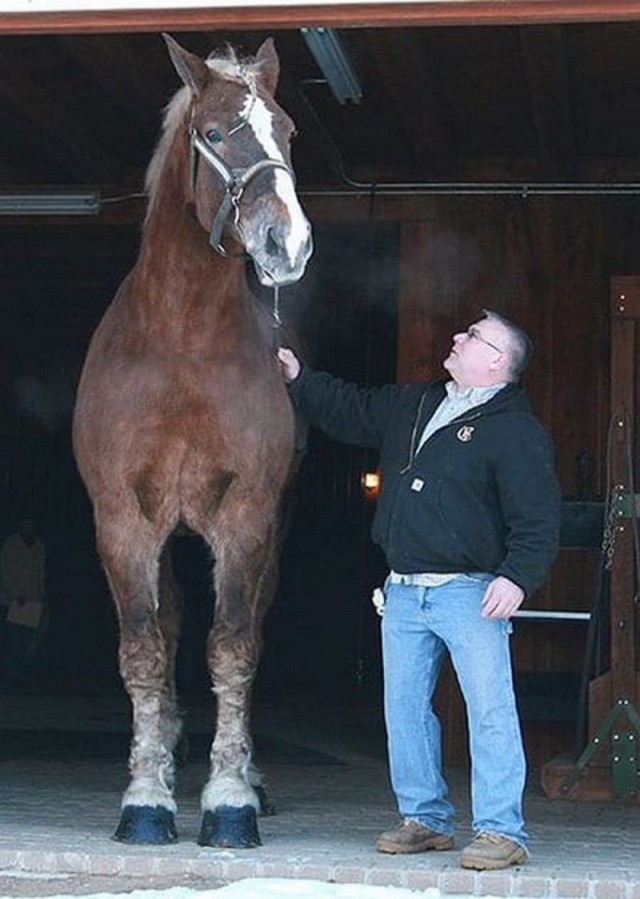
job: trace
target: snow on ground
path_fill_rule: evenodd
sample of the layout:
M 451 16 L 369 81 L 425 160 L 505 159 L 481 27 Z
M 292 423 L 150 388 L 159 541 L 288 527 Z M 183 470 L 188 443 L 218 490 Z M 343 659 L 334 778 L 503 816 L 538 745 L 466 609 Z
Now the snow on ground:
M 441 892 L 435 888 L 418 891 L 397 887 L 356 884 L 344 884 L 326 883 L 318 880 L 275 878 L 249 878 L 234 882 L 224 887 L 204 891 L 181 887 L 162 890 L 134 890 L 126 894 L 127 899 L 441 899 Z M 122 894 L 99 893 L 84 897 L 84 899 L 123 899 Z M 78 899 L 78 897 L 61 894 L 50 899 Z
M 404 888 L 354 884 L 334 884 L 313 880 L 298 880 L 263 878 L 254 878 L 235 882 L 211 893 L 211 899 L 424 899 L 440 899 L 440 890 L 432 889 L 418 892 Z

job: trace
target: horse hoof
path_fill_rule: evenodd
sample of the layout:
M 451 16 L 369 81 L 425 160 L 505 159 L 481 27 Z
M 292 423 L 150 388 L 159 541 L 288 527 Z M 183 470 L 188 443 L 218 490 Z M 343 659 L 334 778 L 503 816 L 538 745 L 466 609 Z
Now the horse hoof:
M 254 788 L 259 800 L 260 810 L 260 816 L 272 816 L 276 815 L 276 806 L 269 798 L 264 786 L 258 786 Z
M 253 806 L 247 805 L 240 808 L 225 806 L 219 806 L 215 812 L 206 811 L 203 817 L 201 830 L 198 840 L 198 845 L 221 848 L 253 848 L 261 845 L 257 824 L 256 810 Z
M 132 844 L 164 844 L 176 842 L 178 837 L 173 813 L 162 806 L 129 806 L 122 808 L 120 821 L 113 837 L 117 841 Z

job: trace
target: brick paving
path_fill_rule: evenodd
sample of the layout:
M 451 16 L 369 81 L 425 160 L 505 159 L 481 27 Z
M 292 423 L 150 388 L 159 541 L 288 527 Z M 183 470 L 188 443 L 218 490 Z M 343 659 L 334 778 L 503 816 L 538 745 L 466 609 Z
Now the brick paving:
M 285 877 L 406 887 L 418 890 L 435 887 L 445 894 L 556 899 L 640 899 L 640 807 L 615 803 L 551 801 L 533 783 L 526 798 L 532 857 L 528 865 L 499 872 L 471 872 L 459 868 L 457 850 L 400 857 L 378 855 L 372 848 L 376 835 L 396 821 L 378 734 L 365 727 L 354 709 L 320 716 L 311 708 L 275 712 L 261 710 L 256 716 L 256 731 L 266 747 L 263 769 L 279 814 L 259 821 L 263 846 L 253 850 L 215 850 L 197 846 L 200 790 L 207 775 L 203 756 L 191 759 L 180 771 L 177 790 L 179 843 L 165 847 L 126 846 L 109 839 L 116 825 L 121 794 L 127 782 L 126 758 L 67 754 L 56 743 L 55 754 L 48 758 L 45 735 L 55 729 L 70 736 L 80 731 L 107 736 L 126 732 L 129 708 L 120 700 L 97 697 L 66 699 L 29 695 L 0 697 L 0 739 L 21 729 L 36 750 L 19 753 L 10 739 L 0 753 L 0 889 L 2 877 L 79 877 L 126 882 L 176 884 L 190 882 L 215 886 L 248 877 Z M 453 799 L 459 813 L 458 848 L 470 839 L 465 771 L 448 771 Z M 199 717 L 192 732 L 204 733 L 206 715 Z

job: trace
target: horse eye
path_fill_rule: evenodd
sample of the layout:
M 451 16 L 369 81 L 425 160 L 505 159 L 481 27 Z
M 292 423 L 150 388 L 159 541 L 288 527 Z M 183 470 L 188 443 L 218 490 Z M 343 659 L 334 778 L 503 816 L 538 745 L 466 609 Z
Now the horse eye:
M 207 141 L 211 144 L 216 144 L 222 142 L 222 135 L 217 129 L 211 129 L 206 132 L 206 137 Z

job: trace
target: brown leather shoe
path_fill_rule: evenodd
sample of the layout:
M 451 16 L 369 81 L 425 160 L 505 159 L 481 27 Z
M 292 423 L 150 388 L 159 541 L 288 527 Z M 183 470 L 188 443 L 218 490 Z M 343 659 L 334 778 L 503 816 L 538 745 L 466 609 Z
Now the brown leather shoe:
M 453 836 L 435 832 L 418 822 L 411 819 L 406 819 L 394 830 L 385 832 L 379 836 L 376 842 L 376 848 L 378 852 L 393 854 L 407 854 L 433 850 L 439 851 L 452 849 L 454 844 Z
M 460 859 L 461 867 L 479 870 L 495 870 L 525 863 L 529 856 L 527 850 L 515 841 L 499 834 L 481 831 L 474 838 L 470 844 L 463 849 Z

